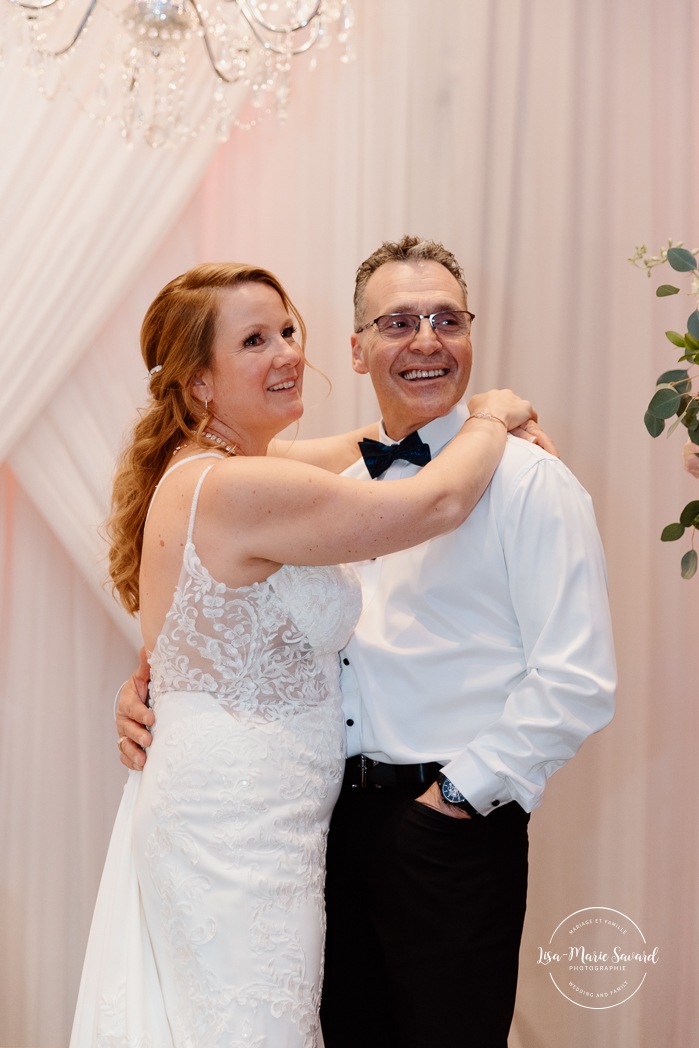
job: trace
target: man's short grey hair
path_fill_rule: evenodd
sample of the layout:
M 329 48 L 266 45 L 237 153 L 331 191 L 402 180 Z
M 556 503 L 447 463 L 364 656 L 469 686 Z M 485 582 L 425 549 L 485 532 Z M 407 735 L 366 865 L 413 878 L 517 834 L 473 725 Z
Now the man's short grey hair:
M 466 305 L 468 305 L 468 295 L 467 286 L 462 269 L 453 253 L 444 247 L 441 243 L 412 235 L 406 235 L 398 242 L 386 241 L 359 266 L 356 276 L 354 299 L 354 311 L 355 329 L 361 328 L 367 319 L 363 317 L 363 298 L 366 285 L 373 273 L 388 262 L 399 262 L 434 261 L 444 266 L 455 277 L 463 292 Z

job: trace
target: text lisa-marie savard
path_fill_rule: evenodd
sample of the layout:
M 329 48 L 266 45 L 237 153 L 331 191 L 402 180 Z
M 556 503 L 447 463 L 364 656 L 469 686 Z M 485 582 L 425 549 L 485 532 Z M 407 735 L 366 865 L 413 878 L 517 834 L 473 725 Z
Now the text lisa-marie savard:
M 582 946 L 571 946 L 562 954 L 554 951 L 544 950 L 540 945 L 537 964 L 544 965 L 566 961 L 587 967 L 594 966 L 596 970 L 605 970 L 601 966 L 606 966 L 611 970 L 625 970 L 626 963 L 636 962 L 657 964 L 658 960 L 658 946 L 649 952 L 643 951 L 635 951 L 627 952 L 615 946 L 609 951 L 601 951 L 589 950 Z

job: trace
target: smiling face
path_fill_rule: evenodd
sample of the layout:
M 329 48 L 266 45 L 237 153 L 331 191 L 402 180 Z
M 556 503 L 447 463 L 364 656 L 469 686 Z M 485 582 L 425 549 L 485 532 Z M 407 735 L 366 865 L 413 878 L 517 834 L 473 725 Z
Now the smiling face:
M 252 281 L 217 291 L 219 302 L 211 366 L 203 370 L 193 384 L 193 391 L 200 401 L 207 401 L 212 420 L 209 430 L 235 442 L 244 454 L 264 454 L 270 440 L 288 425 L 301 417 L 303 410 L 301 395 L 305 362 L 302 349 L 296 339 L 296 325 L 277 291 L 266 284 Z
M 468 335 L 442 343 L 427 320 L 423 320 L 418 331 L 410 341 L 396 343 L 383 338 L 373 325 L 351 337 L 353 369 L 360 374 L 369 374 L 375 389 L 387 434 L 396 441 L 434 419 L 448 413 L 464 394 L 470 377 L 472 361 L 472 346 Z M 453 275 L 441 264 L 432 260 L 420 261 L 392 261 L 380 266 L 369 278 L 363 293 L 362 324 L 370 324 L 376 317 L 397 312 L 428 314 L 441 310 L 463 310 L 467 308 L 463 290 Z

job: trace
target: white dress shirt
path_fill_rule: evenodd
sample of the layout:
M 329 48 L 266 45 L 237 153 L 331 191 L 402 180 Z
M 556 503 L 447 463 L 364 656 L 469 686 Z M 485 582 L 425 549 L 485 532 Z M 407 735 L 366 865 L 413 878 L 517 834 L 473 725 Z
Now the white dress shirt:
M 525 440 L 509 437 L 503 458 L 486 493 L 463 525 L 454 531 L 410 549 L 356 565 L 362 582 L 363 612 L 352 639 L 341 654 L 343 698 L 349 755 L 363 753 L 376 760 L 399 764 L 437 761 L 470 803 L 484 815 L 513 799 L 529 812 L 540 803 L 547 778 L 575 753 L 586 737 L 607 724 L 613 713 L 615 668 L 603 553 L 589 496 L 562 462 Z M 418 431 L 435 456 L 456 434 L 469 411 L 462 405 Z M 415 475 L 417 466 L 397 460 L 379 482 Z M 361 459 L 345 475 L 370 479 Z

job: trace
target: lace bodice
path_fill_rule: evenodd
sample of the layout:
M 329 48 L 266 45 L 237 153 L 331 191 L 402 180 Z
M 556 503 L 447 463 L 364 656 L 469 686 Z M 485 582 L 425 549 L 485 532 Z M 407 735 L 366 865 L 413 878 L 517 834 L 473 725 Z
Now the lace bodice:
M 197 505 L 202 483 L 213 465 L 206 466 L 195 488 L 180 575 L 171 606 L 151 656 L 151 691 L 155 706 L 167 691 L 211 692 L 230 713 L 262 716 L 267 721 L 330 700 L 339 701 L 339 670 L 337 652 L 345 644 L 359 616 L 361 601 L 359 584 L 353 570 L 345 566 L 300 567 L 284 565 L 264 581 L 235 589 L 215 580 L 199 559 L 193 539 Z M 220 457 L 214 452 L 200 457 Z

